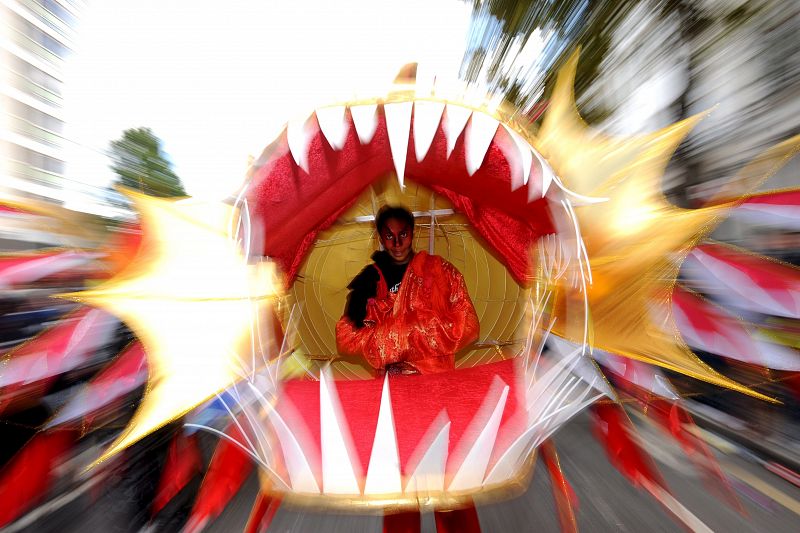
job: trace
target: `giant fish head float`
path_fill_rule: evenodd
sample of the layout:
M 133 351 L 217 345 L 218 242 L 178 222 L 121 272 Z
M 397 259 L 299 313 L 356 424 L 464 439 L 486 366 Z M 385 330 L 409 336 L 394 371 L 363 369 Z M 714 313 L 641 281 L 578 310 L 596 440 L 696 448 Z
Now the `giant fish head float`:
M 701 117 L 693 117 L 654 133 L 631 139 L 609 138 L 582 123 L 572 95 L 577 54 L 562 68 L 543 117 L 520 116 L 515 108 L 468 100 L 465 95 L 417 89 L 409 79 L 377 97 L 319 108 L 289 125 L 251 164 L 248 181 L 234 201 L 224 204 L 154 199 L 131 193 L 141 219 L 142 237 L 133 260 L 107 282 L 69 297 L 107 309 L 128 323 L 141 340 L 150 368 L 146 395 L 128 427 L 101 459 L 108 458 L 170 421 L 185 416 L 188 424 L 223 434 L 260 466 L 263 490 L 301 506 L 354 511 L 419 508 L 454 509 L 481 498 L 509 497 L 524 489 L 532 473 L 536 450 L 575 414 L 601 401 L 607 439 L 634 445 L 612 429 L 625 421 L 606 409 L 619 398 L 606 375 L 627 392 L 672 404 L 680 399 L 658 367 L 768 400 L 762 395 L 717 373 L 691 353 L 677 327 L 703 342 L 697 319 L 718 313 L 696 295 L 676 286 L 679 269 L 690 252 L 744 197 L 726 197 L 698 210 L 672 206 L 661 194 L 660 179 L 677 146 Z M 481 339 L 457 355 L 455 371 L 375 379 L 362 363 L 337 359 L 333 328 L 344 307 L 347 283 L 366 263 L 377 242 L 371 221 L 381 203 L 404 203 L 418 216 L 415 246 L 446 257 L 464 274 L 481 323 Z M 768 150 L 739 176 L 737 182 L 757 183 L 797 151 L 797 138 Z M 736 251 L 714 245 L 691 257 L 698 269 L 713 273 L 736 263 Z M 788 280 L 776 293 L 794 288 L 798 275 L 783 264 L 747 264 L 751 271 Z M 653 490 L 658 478 L 641 461 L 623 469 Z M 796 303 L 776 297 L 785 304 L 784 317 L 797 315 Z M 220 417 L 232 423 L 227 432 L 219 428 Z

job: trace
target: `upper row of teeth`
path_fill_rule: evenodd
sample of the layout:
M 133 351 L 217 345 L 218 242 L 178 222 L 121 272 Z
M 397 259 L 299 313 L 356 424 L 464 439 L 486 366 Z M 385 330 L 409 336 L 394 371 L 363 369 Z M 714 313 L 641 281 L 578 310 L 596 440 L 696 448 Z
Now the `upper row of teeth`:
M 550 167 L 537 151 L 514 130 L 485 113 L 455 104 L 425 100 L 404 102 L 382 104 L 387 127 L 391 152 L 399 184 L 403 187 L 410 129 L 413 125 L 414 141 L 414 151 L 417 162 L 421 162 L 427 154 L 440 123 L 446 138 L 448 159 L 452 153 L 458 138 L 463 132 L 467 173 L 471 176 L 481 167 L 489 147 L 499 128 L 504 128 L 513 142 L 498 142 L 499 146 L 508 160 L 511 171 L 512 190 L 528 185 L 529 201 L 546 196 L 551 183 L 558 181 Z M 378 104 L 362 105 L 325 107 L 317 109 L 315 113 L 319 129 L 334 150 L 342 150 L 346 141 L 350 123 L 345 116 L 348 108 L 360 143 L 367 144 L 373 139 L 378 123 Z M 304 120 L 289 122 L 286 130 L 289 149 L 296 164 L 308 172 L 308 146 L 316 131 L 310 117 Z M 529 180 L 534 165 L 542 179 Z

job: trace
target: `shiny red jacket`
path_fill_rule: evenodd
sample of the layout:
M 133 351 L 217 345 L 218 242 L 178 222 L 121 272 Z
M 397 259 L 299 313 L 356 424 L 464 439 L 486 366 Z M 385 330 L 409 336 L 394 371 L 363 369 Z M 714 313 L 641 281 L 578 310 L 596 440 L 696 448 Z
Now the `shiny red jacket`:
M 479 328 L 478 318 L 468 293 L 463 277 L 453 265 L 438 256 L 419 251 L 411 261 L 406 271 L 399 292 L 391 294 L 381 273 L 375 297 L 367 302 L 367 314 L 362 328 L 357 328 L 345 313 L 336 325 L 337 348 L 341 354 L 363 356 L 370 365 L 379 370 L 384 369 L 389 364 L 403 362 L 424 374 L 452 370 L 456 353 L 478 338 Z

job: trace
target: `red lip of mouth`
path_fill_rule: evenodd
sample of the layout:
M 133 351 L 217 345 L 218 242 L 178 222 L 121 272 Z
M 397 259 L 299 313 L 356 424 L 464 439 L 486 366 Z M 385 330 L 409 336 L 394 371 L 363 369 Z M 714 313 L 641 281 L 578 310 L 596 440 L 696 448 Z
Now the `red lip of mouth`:
M 307 253 L 314 235 L 331 224 L 338 209 L 348 204 L 368 186 L 402 167 L 405 180 L 434 189 L 456 204 L 457 210 L 473 213 L 473 219 L 492 220 L 496 225 L 514 227 L 526 236 L 518 247 L 492 234 L 483 235 L 511 267 L 510 272 L 522 284 L 528 279 L 529 264 L 516 258 L 527 257 L 529 242 L 556 231 L 546 195 L 552 188 L 542 180 L 546 170 L 534 148 L 521 141 L 530 152 L 532 164 L 525 183 L 522 179 L 520 157 L 508 155 L 517 150 L 515 139 L 509 129 L 496 123 L 485 131 L 485 122 L 493 120 L 477 111 L 449 103 L 433 122 L 437 124 L 425 142 L 428 151 L 415 157 L 416 143 L 424 136 L 416 129 L 417 114 L 424 116 L 426 108 L 415 103 L 413 110 L 397 130 L 396 103 L 376 105 L 373 111 L 373 133 L 364 139 L 357 127 L 360 105 L 345 107 L 339 125 L 345 133 L 332 144 L 319 125 L 328 123 L 313 112 L 303 124 L 300 135 L 288 128 L 266 149 L 252 169 L 247 195 L 251 217 L 263 223 L 263 252 L 276 260 L 291 283 L 301 263 L 294 259 Z M 477 151 L 474 146 L 486 131 L 494 134 Z M 464 115 L 460 130 L 452 125 L 459 115 Z M 298 205 L 305 205 L 302 217 L 296 217 Z M 474 205 L 473 198 L 481 198 L 480 205 Z

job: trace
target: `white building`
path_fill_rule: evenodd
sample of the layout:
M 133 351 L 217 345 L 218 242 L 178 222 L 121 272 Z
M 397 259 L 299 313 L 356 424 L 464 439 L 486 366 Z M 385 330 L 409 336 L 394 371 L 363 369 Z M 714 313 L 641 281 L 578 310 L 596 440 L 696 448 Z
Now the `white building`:
M 3 102 L 2 153 L 2 173 L 0 177 L 0 197 L 30 197 L 63 203 L 63 184 L 65 169 L 65 152 L 67 141 L 64 137 L 63 93 L 65 60 L 72 53 L 79 15 L 85 4 L 79 0 L 0 0 L 0 9 L 2 24 L 2 81 L 0 87 Z

